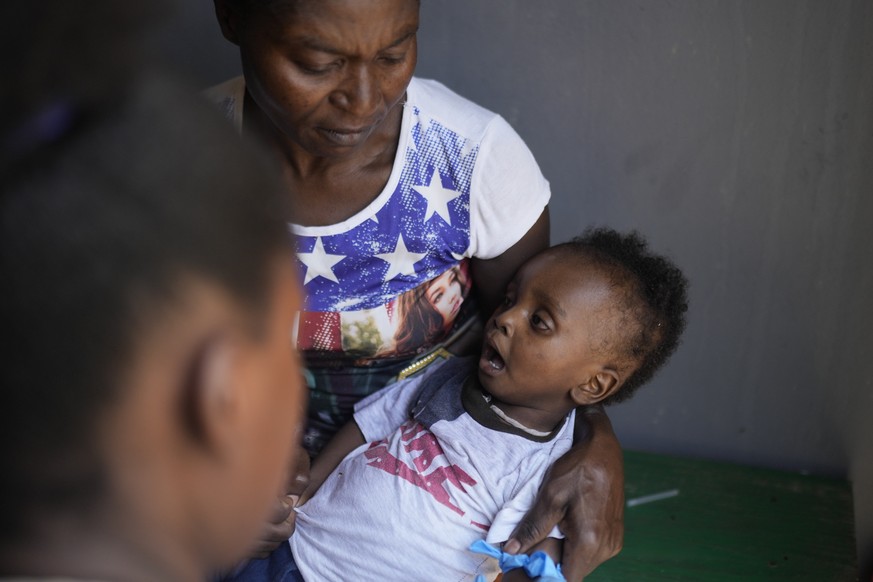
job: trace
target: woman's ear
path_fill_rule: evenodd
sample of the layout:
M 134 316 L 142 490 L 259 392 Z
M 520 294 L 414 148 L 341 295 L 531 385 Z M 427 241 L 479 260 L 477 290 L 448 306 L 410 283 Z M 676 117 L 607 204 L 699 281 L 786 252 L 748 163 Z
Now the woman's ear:
M 214 0 L 215 12 L 223 35 L 227 40 L 236 45 L 239 45 L 238 27 L 239 17 L 236 7 L 231 4 L 228 0 Z
M 235 380 L 236 372 L 235 368 L 239 364 L 237 350 L 232 339 L 226 334 L 218 333 L 202 340 L 191 353 L 184 378 L 181 394 L 182 419 L 186 433 L 197 445 L 218 452 L 224 447 L 230 444 L 228 440 L 233 438 L 229 435 L 234 425 L 233 419 L 238 413 L 239 403 L 238 384 Z
M 571 398 L 578 406 L 594 404 L 603 400 L 618 390 L 621 384 L 621 378 L 617 371 L 611 368 L 603 368 L 591 375 L 587 380 L 571 389 L 570 394 Z

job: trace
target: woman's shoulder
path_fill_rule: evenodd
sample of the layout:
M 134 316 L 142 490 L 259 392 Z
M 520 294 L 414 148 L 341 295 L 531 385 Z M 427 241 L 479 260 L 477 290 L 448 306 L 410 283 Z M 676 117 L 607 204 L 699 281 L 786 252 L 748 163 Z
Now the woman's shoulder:
M 414 107 L 418 115 L 422 115 L 457 133 L 473 138 L 484 133 L 495 119 L 502 119 L 498 114 L 460 95 L 438 81 L 414 77 L 407 90 L 407 106 Z
M 203 91 L 203 96 L 208 100 L 214 103 L 224 115 L 228 119 L 232 121 L 240 128 L 245 91 L 245 84 L 244 77 L 240 75 L 209 88 Z

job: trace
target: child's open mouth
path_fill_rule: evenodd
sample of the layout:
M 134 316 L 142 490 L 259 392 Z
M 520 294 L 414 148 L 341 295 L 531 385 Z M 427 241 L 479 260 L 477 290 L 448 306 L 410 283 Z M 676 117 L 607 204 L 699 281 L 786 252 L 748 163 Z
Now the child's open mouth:
M 486 343 L 483 347 L 482 360 L 487 363 L 490 368 L 495 371 L 499 371 L 505 369 L 505 361 L 496 350 L 490 344 Z

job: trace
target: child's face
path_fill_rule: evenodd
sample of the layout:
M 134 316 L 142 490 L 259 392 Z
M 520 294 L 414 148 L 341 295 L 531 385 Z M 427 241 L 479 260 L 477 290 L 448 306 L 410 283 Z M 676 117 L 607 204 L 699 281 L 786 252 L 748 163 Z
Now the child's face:
M 254 9 L 239 32 L 238 39 L 248 92 L 280 133 L 314 156 L 343 156 L 363 145 L 397 107 L 413 74 L 417 58 L 416 33 L 419 21 L 419 6 L 416 0 L 379 0 L 364 2 L 345 0 L 297 1 L 294 6 L 274 11 Z
M 557 248 L 540 254 L 522 266 L 508 287 L 504 302 L 486 324 L 484 345 L 479 364 L 479 377 L 482 387 L 500 401 L 511 405 L 543 410 L 572 407 L 571 389 L 583 383 L 609 364 L 610 353 L 603 353 L 616 325 L 615 293 L 602 269 L 587 258 L 574 255 Z

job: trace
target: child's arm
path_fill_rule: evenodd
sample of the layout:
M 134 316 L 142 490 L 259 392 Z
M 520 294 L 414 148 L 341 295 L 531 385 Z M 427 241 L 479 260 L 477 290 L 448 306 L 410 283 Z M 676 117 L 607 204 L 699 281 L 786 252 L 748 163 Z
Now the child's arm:
M 529 556 L 538 551 L 543 551 L 550 556 L 555 563 L 559 562 L 562 552 L 563 541 L 555 538 L 549 537 L 530 548 Z M 527 575 L 523 568 L 517 568 L 503 574 L 502 582 L 526 582 L 534 580 Z
M 348 453 L 366 442 L 361 431 L 354 419 L 346 423 L 328 443 L 313 462 L 310 472 L 309 483 L 297 504 L 301 504 L 313 496 L 330 474 Z

